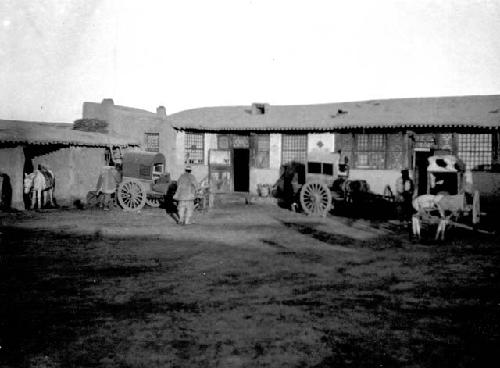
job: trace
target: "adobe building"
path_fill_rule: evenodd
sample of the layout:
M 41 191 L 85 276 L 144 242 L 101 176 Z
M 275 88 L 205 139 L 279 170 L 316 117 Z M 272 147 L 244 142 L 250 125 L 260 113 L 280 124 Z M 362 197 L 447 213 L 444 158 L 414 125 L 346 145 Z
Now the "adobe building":
M 350 167 L 350 179 L 366 179 L 372 191 L 382 194 L 386 185 L 393 187 L 403 168 L 408 168 L 415 179 L 419 193 L 424 193 L 427 183 L 427 158 L 434 153 L 448 153 L 458 156 L 472 172 L 475 188 L 481 192 L 482 197 L 500 198 L 500 167 L 499 154 L 500 96 L 472 96 L 396 99 L 295 106 L 274 106 L 256 103 L 249 106 L 230 106 L 201 108 L 183 111 L 169 116 L 169 120 L 176 131 L 177 166 L 189 163 L 198 179 L 209 176 L 215 181 L 224 184 L 218 186 L 220 191 L 246 191 L 255 192 L 257 184 L 272 184 L 278 179 L 280 167 L 292 161 L 306 163 L 308 156 L 315 151 L 320 150 L 334 154 L 340 150 L 341 158 L 347 157 Z
M 317 123 L 329 112 L 320 106 L 273 106 L 263 103 L 255 103 L 249 106 L 211 107 L 183 111 L 169 116 L 170 121 L 177 132 L 177 164 L 185 163 L 193 166 L 193 174 L 199 179 L 209 176 L 219 192 L 241 191 L 256 193 L 258 184 L 273 184 L 278 180 L 281 166 L 291 162 L 306 163 L 307 157 L 317 152 L 334 155 L 334 134 Z
M 92 102 L 84 102 L 82 117 L 84 119 L 98 119 L 106 122 L 109 136 L 115 136 L 124 137 L 138 142 L 141 150 L 152 152 L 160 152 L 166 157 L 166 167 L 165 171 L 171 174 L 175 178 L 179 176 L 182 171 L 182 167 L 178 167 L 176 163 L 176 146 L 175 133 L 167 119 L 165 107 L 159 106 L 155 113 L 146 110 L 117 105 L 115 105 L 113 99 L 107 98 L 100 103 Z
M 200 180 L 210 177 L 218 192 L 257 192 L 257 184 L 273 184 L 278 180 L 281 168 L 292 161 L 307 164 L 308 158 L 318 153 L 348 160 L 351 179 L 365 179 L 372 191 L 381 195 L 387 185 L 394 187 L 402 169 L 408 168 L 416 182 L 418 193 L 424 193 L 427 183 L 427 157 L 437 153 L 446 153 L 458 156 L 472 173 L 475 188 L 481 192 L 482 198 L 500 199 L 500 162 L 499 157 L 500 95 L 472 96 L 393 99 L 308 105 L 274 106 L 264 103 L 255 103 L 245 106 L 205 107 L 183 111 L 167 116 L 163 107 L 159 107 L 156 113 L 115 105 L 112 100 L 106 99 L 99 103 L 84 102 L 83 118 L 96 118 L 109 122 L 110 134 L 119 134 L 140 140 L 141 149 L 163 153 L 167 160 L 167 169 L 175 180 L 181 173 L 185 165 L 192 166 L 194 175 Z
M 87 194 L 90 190 L 95 190 L 98 178 L 102 168 L 109 160 L 111 152 L 114 148 L 131 149 L 139 145 L 134 141 L 104 134 L 85 132 L 73 130 L 71 124 L 46 123 L 22 121 L 0 120 L 0 166 L 2 201 L 2 207 L 8 207 L 20 210 L 25 208 L 25 198 L 23 194 L 23 181 L 25 173 L 30 173 L 41 164 L 49 169 L 54 173 L 56 182 L 54 194 L 56 202 L 60 205 L 71 205 L 77 200 L 85 204 Z

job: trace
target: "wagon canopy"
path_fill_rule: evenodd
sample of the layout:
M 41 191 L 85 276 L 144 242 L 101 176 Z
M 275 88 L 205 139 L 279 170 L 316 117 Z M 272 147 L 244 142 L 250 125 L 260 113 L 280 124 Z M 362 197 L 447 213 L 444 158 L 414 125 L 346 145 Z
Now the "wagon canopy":
M 460 172 L 464 171 L 464 163 L 460 159 L 455 156 L 451 155 L 436 155 L 428 157 L 429 164 L 427 170 L 429 172 L 441 172 L 446 173 L 455 172 Z
M 161 165 L 164 169 L 165 165 L 165 157 L 162 153 L 152 152 L 126 152 L 123 156 L 123 177 L 132 177 L 142 179 L 151 180 L 154 169 L 154 167 Z

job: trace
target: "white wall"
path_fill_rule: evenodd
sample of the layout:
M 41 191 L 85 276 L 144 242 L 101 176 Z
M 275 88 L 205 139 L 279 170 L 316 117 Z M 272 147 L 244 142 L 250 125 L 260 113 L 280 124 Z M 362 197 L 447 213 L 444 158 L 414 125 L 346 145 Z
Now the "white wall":
M 184 172 L 184 168 L 185 146 L 184 148 L 185 133 L 181 131 L 176 131 L 175 142 L 176 151 L 175 156 L 175 164 L 169 168 L 172 180 L 177 180 L 180 175 Z
M 383 194 L 384 189 L 386 185 L 390 185 L 391 189 L 395 192 L 395 184 L 397 179 L 401 176 L 401 172 L 398 170 L 369 170 L 351 169 L 349 173 L 349 179 L 354 180 L 366 180 L 370 187 L 371 191 L 378 194 Z
M 205 164 L 208 165 L 209 161 L 209 150 L 212 149 L 217 149 L 217 135 L 213 133 L 206 133 L 205 136 L 204 140 L 205 144 L 204 143 L 205 148 L 205 152 L 204 159 Z
M 281 165 L 281 145 L 282 141 L 281 134 L 270 134 L 270 168 L 273 169 L 279 169 Z

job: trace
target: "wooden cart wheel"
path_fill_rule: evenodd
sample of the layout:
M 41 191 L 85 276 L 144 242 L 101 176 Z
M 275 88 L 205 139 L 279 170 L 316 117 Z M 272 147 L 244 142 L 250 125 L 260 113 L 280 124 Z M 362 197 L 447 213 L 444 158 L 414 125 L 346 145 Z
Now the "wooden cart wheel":
M 147 205 L 154 208 L 159 208 L 160 206 L 160 200 L 159 198 L 151 197 L 147 197 L 146 202 Z
M 300 194 L 300 201 L 303 209 L 308 215 L 321 216 L 326 216 L 332 206 L 332 198 L 331 193 L 329 189 L 325 184 L 318 182 L 311 182 L 303 185 Z
M 473 196 L 472 216 L 472 224 L 475 225 L 479 224 L 480 220 L 480 195 L 479 191 L 475 190 Z
M 145 189 L 141 182 L 137 180 L 131 179 L 126 179 L 119 184 L 117 193 L 118 201 L 123 210 L 128 211 L 137 211 L 143 208 L 146 202 L 147 198 L 147 194 Z

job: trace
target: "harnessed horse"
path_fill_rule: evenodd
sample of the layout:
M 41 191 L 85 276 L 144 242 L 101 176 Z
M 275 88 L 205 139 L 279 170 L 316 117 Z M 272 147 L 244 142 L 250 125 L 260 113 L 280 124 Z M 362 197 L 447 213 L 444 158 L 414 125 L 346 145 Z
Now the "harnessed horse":
M 42 205 L 45 205 L 47 201 L 47 196 L 51 206 L 54 206 L 54 202 L 53 193 L 55 186 L 55 177 L 51 170 L 46 169 L 44 170 L 36 170 L 32 173 L 29 174 L 25 173 L 24 180 L 24 194 L 31 194 L 31 202 L 30 209 L 33 209 L 35 205 L 35 201 L 37 201 L 38 209 L 42 209 Z

